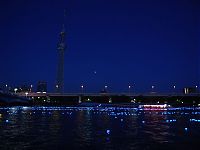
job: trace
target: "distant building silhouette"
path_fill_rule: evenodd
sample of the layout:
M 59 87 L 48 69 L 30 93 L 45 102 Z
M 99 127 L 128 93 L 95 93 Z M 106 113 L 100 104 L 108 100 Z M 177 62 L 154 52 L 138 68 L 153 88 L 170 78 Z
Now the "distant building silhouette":
M 58 50 L 58 66 L 57 71 L 56 86 L 56 92 L 59 93 L 63 93 L 64 91 L 64 53 L 66 48 L 65 41 L 65 31 L 64 20 L 63 22 L 63 27 L 61 32 L 60 33 L 60 37 L 57 48 Z M 65 11 L 64 13 L 64 18 L 65 20 Z
M 43 81 L 39 81 L 37 87 L 37 92 L 41 92 L 42 93 L 47 92 L 47 83 Z
M 185 87 L 184 89 L 183 87 L 183 92 L 184 94 L 197 93 L 197 92 L 196 88 L 192 87 Z

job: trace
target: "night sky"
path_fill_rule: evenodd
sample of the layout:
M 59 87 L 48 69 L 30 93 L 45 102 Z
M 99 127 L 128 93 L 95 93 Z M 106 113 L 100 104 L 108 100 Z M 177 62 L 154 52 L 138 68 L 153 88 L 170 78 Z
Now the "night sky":
M 56 82 L 57 60 L 57 45 L 59 37 L 59 33 L 62 28 L 64 8 L 68 11 L 65 20 L 67 35 L 67 49 L 65 53 L 65 92 L 79 92 L 81 83 L 85 86 L 85 91 L 90 92 L 99 92 L 107 84 L 109 92 L 124 92 L 128 90 L 128 85 L 133 85 L 134 92 L 147 92 L 151 90 L 151 86 L 155 84 L 155 90 L 162 92 L 170 92 L 174 84 L 178 89 L 186 86 L 188 87 L 197 85 L 199 78 L 199 41 L 200 37 L 199 24 L 199 10 L 200 6 L 198 0 L 70 0 L 66 1 L 52 0 L 0 0 L 0 62 L 1 66 L 0 77 L 0 86 L 7 84 L 15 86 L 25 84 L 29 85 L 32 84 L 36 87 L 38 81 L 47 81 L 49 91 L 53 91 Z

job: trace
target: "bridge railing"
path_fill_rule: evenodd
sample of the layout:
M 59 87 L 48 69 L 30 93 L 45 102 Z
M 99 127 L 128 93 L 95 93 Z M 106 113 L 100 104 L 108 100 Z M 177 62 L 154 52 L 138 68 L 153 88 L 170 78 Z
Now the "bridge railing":
M 15 93 L 19 96 L 29 97 L 50 96 L 128 96 L 132 97 L 137 96 L 200 96 L 200 93 L 192 93 L 188 94 L 180 93 L 157 93 L 153 92 L 149 93 L 129 93 L 125 92 L 117 93 L 62 93 L 64 94 L 58 93 L 37 93 L 33 92 L 27 93 L 22 92 L 20 93 Z

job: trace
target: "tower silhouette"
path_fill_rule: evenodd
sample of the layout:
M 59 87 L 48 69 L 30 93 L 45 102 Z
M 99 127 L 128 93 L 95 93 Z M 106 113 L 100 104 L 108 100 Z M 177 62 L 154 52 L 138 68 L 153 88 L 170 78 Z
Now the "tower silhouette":
M 64 22 L 63 20 L 63 25 L 62 30 L 59 35 L 59 41 L 57 46 L 58 54 L 58 63 L 57 72 L 56 87 L 56 92 L 59 93 L 63 93 L 64 91 L 64 53 L 66 48 L 65 41 L 65 27 Z M 65 19 L 65 11 L 64 13 L 64 21 Z

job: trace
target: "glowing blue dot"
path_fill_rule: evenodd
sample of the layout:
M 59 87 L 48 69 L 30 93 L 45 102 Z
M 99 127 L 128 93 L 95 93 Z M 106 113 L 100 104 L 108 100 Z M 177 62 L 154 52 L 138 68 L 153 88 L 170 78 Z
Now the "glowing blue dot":
M 189 130 L 187 129 L 189 128 L 185 128 L 185 131 Z
M 8 121 L 10 120 L 6 120 L 6 123 L 10 122 Z
M 122 123 L 123 119 L 121 119 L 121 121 Z
M 145 123 L 145 121 L 142 121 L 142 123 Z
M 106 130 L 106 133 L 109 134 L 110 134 L 110 130 Z

